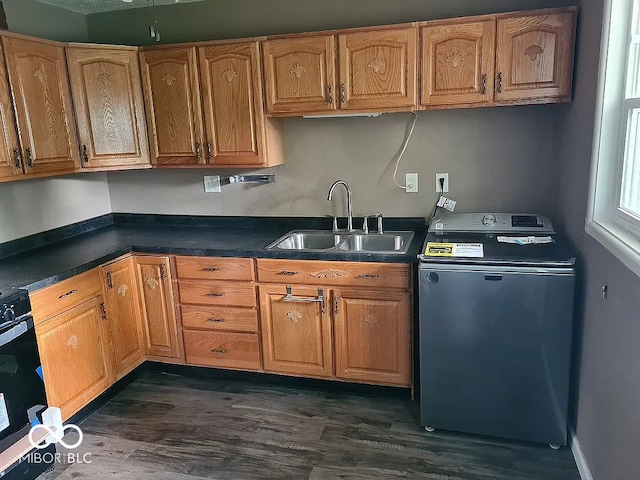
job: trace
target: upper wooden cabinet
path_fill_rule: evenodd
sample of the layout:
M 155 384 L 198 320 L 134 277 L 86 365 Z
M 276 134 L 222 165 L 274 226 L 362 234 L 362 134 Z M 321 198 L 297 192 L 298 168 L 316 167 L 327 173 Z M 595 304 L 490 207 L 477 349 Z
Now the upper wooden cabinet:
M 336 44 L 334 35 L 311 35 L 303 37 L 268 40 L 263 42 L 263 49 L 265 76 L 265 89 L 267 112 L 272 114 L 306 112 L 310 111 L 329 112 L 336 109 L 339 102 L 339 97 L 335 90 L 336 82 L 335 74 L 336 64 Z
M 206 164 L 207 160 L 203 152 L 206 143 L 205 139 L 196 48 L 191 47 L 154 50 L 145 50 L 140 53 L 142 76 L 144 90 L 152 163 L 160 166 L 183 165 L 199 165 Z
M 231 166 L 268 166 L 282 163 L 283 157 L 275 151 L 281 142 L 281 126 L 279 121 L 266 119 L 263 104 L 261 67 L 258 41 L 244 43 L 211 45 L 199 48 L 199 53 L 206 129 L 208 141 L 207 146 L 207 159 L 209 164 Z
M 361 32 L 346 33 L 339 35 L 340 88 L 340 108 L 346 110 L 379 110 L 400 109 L 407 111 L 417 107 L 417 58 L 418 30 L 415 26 L 368 30 Z
M 421 54 L 422 60 L 421 109 L 564 102 L 571 100 L 576 8 L 562 8 L 528 13 L 506 14 L 431 22 L 424 22 L 421 31 L 422 43 Z
M 495 100 L 509 102 L 529 102 L 534 104 L 536 100 L 551 101 L 569 101 L 571 97 L 576 13 L 574 9 L 545 14 L 509 16 L 497 20 L 496 83 Z
M 12 180 L 23 175 L 23 166 L 21 148 L 19 142 L 13 109 L 12 110 L 11 96 L 8 83 L 5 66 L 4 55 L 0 49 L 0 181 Z
M 338 35 L 311 35 L 271 39 L 263 42 L 263 52 L 265 67 L 265 85 L 268 114 L 280 116 L 290 116 L 310 113 L 323 114 L 337 109 L 353 111 L 407 111 L 417 108 L 417 57 L 418 31 L 416 26 L 398 26 L 348 31 Z
M 250 168 L 274 166 L 284 162 L 281 120 L 265 118 L 262 84 L 262 70 L 258 40 L 240 43 L 216 42 L 196 48 L 146 49 L 142 54 L 145 96 L 151 138 L 153 161 L 157 166 L 196 166 L 203 165 Z
M 493 99 L 495 43 L 495 20 L 490 19 L 480 22 L 459 23 L 451 22 L 440 25 L 426 26 L 421 29 L 422 43 L 422 71 L 421 104 L 426 106 L 433 105 L 449 105 L 487 103 Z
M 28 174 L 57 174 L 74 172 L 79 166 L 79 153 L 69 89 L 69 83 L 64 48 L 58 43 L 49 41 L 9 36 L 3 36 L 2 41 L 19 129 L 25 169 Z
M 102 170 L 109 167 L 123 168 L 150 165 L 149 152 L 137 48 L 81 45 L 70 45 L 66 50 L 69 73 L 81 148 L 81 160 L 84 168 L 98 168 Z

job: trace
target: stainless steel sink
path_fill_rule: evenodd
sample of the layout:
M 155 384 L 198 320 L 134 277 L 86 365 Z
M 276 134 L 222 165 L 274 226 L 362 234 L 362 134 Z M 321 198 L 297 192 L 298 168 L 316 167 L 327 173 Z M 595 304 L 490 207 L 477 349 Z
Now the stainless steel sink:
M 322 250 L 334 247 L 344 241 L 340 235 L 329 232 L 291 232 L 274 243 L 272 248 L 287 250 Z
M 339 246 L 339 249 L 354 252 L 364 251 L 369 252 L 392 252 L 405 253 L 408 246 L 413 235 L 407 236 L 406 233 L 389 232 L 382 234 L 368 234 L 364 235 L 356 234 L 348 236 Z
M 368 253 L 401 254 L 406 253 L 415 233 L 409 231 L 362 234 L 364 233 L 334 233 L 327 231 L 305 231 L 301 230 L 287 233 L 266 247 L 267 250 L 293 250 L 297 251 L 347 253 Z

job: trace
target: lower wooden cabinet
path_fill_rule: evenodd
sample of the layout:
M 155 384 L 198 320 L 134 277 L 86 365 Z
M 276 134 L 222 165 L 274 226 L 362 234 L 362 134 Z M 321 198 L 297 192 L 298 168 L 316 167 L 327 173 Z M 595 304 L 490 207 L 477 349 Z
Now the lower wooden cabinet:
M 169 257 L 137 256 L 135 262 L 142 317 L 142 322 L 145 340 L 145 354 L 161 357 L 180 358 L 180 345 L 174 305 L 173 287 L 170 275 L 170 262 Z
M 410 333 L 411 301 L 409 292 L 363 290 L 363 289 L 333 290 L 336 370 L 336 377 L 346 380 L 351 380 L 407 386 L 411 385 L 411 338 Z
M 63 420 L 67 419 L 107 389 L 114 381 L 115 373 L 110 350 L 109 334 L 102 296 L 97 296 L 35 326 L 45 382 L 48 404 L 61 408 Z
M 331 377 L 333 373 L 332 340 L 332 330 L 327 297 L 321 299 L 318 288 L 303 286 L 291 287 L 291 296 L 287 298 L 285 285 L 259 286 L 264 368 L 267 372 L 326 377 Z M 328 292 L 324 288 L 323 295 Z
M 143 362 L 145 357 L 145 352 L 138 292 L 133 258 L 129 257 L 102 267 L 101 272 L 103 284 L 108 323 L 110 328 L 113 346 L 117 376 L 121 378 Z
M 185 330 L 184 335 L 186 359 L 187 364 L 217 367 L 224 367 L 251 370 L 259 370 L 261 366 L 260 355 L 259 338 L 257 334 L 237 333 L 226 332 Z

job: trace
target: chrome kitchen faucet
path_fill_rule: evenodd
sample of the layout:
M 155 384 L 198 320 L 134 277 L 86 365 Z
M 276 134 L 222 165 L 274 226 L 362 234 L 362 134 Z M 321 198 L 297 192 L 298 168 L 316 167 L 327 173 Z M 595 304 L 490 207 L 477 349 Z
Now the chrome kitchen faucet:
M 347 229 L 349 233 L 354 231 L 353 225 L 352 204 L 352 191 L 349 185 L 345 180 L 339 179 L 332 184 L 329 190 L 327 200 L 330 201 L 332 200 L 333 194 L 334 189 L 339 185 L 344 186 L 347 196 Z

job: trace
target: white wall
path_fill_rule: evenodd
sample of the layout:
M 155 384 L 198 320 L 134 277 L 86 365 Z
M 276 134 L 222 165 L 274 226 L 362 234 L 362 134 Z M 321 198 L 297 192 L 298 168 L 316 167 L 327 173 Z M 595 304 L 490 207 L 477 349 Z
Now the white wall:
M 412 114 L 389 114 L 374 118 L 319 119 L 285 119 L 285 165 L 260 171 L 276 175 L 276 183 L 258 186 L 234 185 L 223 186 L 222 193 L 204 194 L 203 175 L 221 173 L 216 171 L 184 170 L 112 172 L 108 174 L 112 210 L 118 212 L 218 215 L 270 215 L 321 216 L 325 214 L 344 214 L 344 195 L 340 192 L 332 204 L 326 201 L 328 188 L 335 179 L 343 178 L 349 182 L 354 192 L 354 214 L 369 214 L 379 210 L 386 216 L 426 216 L 435 202 L 435 172 L 450 173 L 450 195 L 459 202 L 459 211 L 494 210 L 528 210 L 546 213 L 554 212 L 554 185 L 556 132 L 559 126 L 556 117 L 568 107 L 560 105 L 421 112 L 415 131 L 399 169 L 398 182 L 404 183 L 404 172 L 419 172 L 420 190 L 418 194 L 408 194 L 392 185 L 393 160 L 398 152 L 411 119 Z
M 0 243 L 101 215 L 111 212 L 106 174 L 80 174 L 78 175 L 47 179 L 27 180 L 8 183 L 0 183 Z

